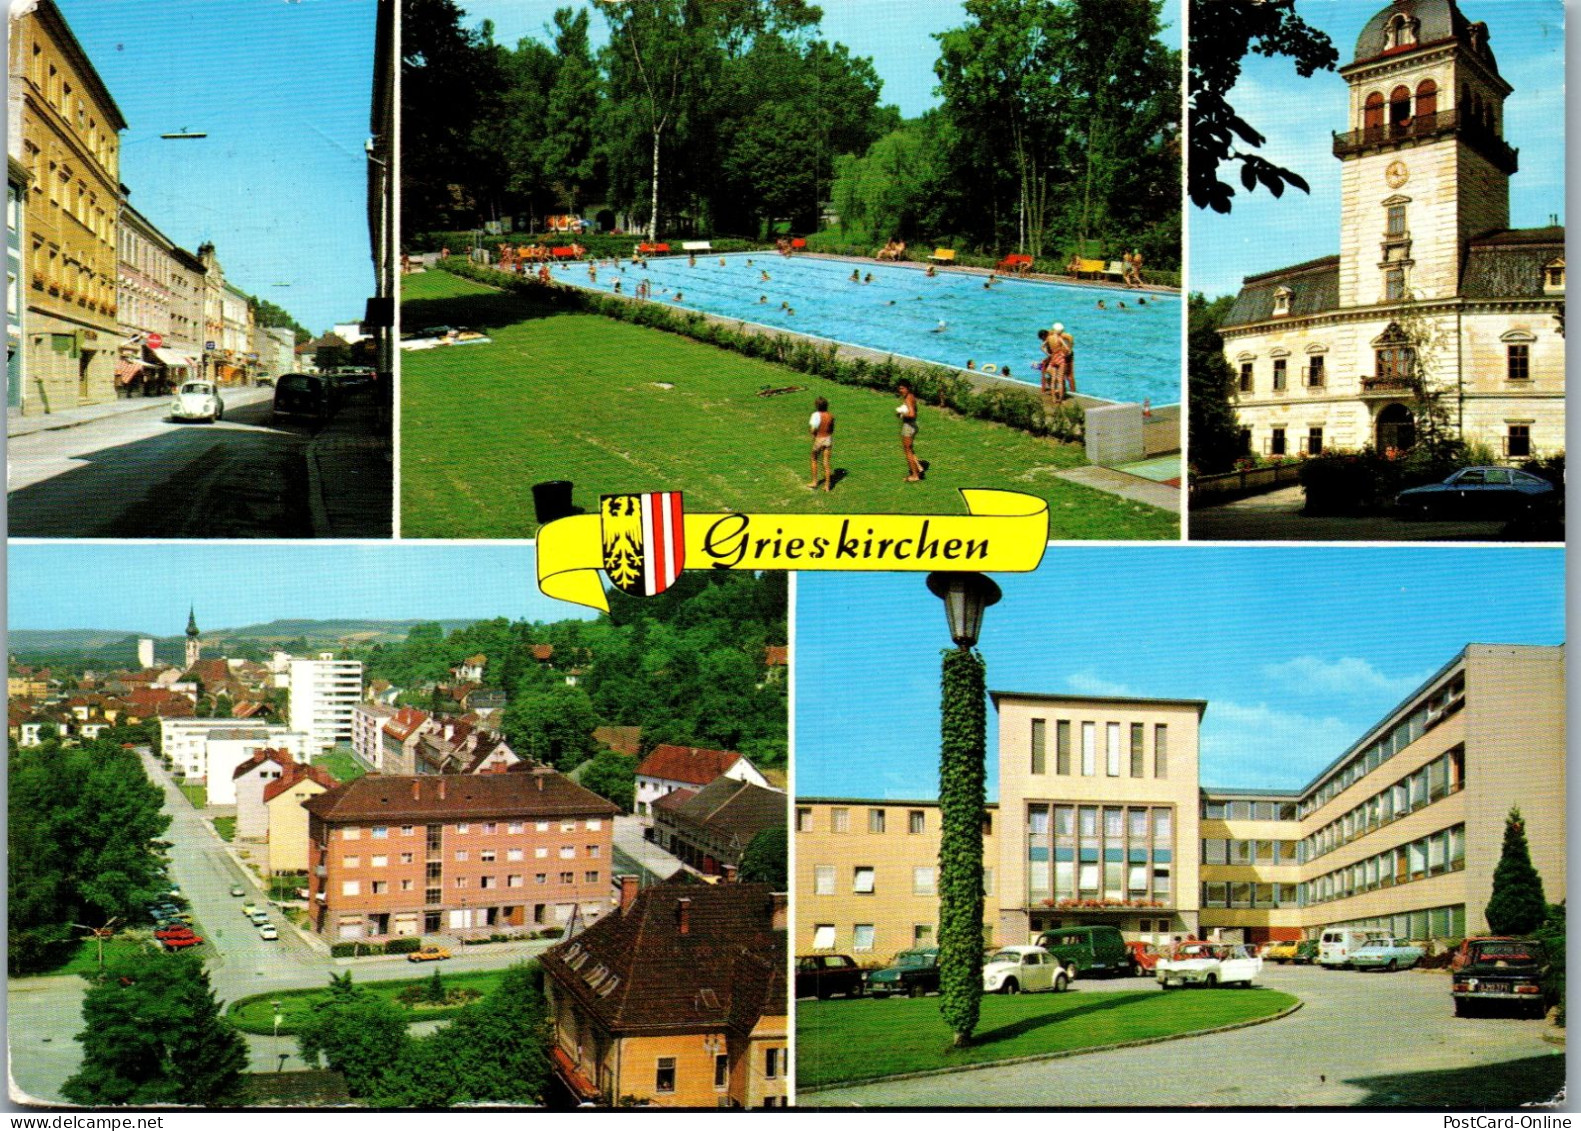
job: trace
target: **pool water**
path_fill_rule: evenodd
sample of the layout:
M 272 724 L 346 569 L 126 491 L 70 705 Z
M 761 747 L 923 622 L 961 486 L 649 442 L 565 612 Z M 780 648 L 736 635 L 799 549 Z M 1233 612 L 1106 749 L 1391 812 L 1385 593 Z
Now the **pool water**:
M 699 254 L 694 267 L 681 255 L 652 260 L 643 269 L 624 260 L 620 269 L 598 264 L 596 282 L 590 283 L 586 262 L 554 267 L 556 281 L 611 292 L 617 278 L 628 297 L 645 277 L 651 284 L 651 299 L 673 305 L 679 290 L 686 308 L 961 368 L 972 359 L 980 370 L 987 363 L 1036 388 L 1041 378 L 1034 365 L 1042 356 L 1037 331 L 1060 321 L 1074 338 L 1078 392 L 1117 401 L 1175 404 L 1181 400 L 1180 296 L 1008 278 L 985 291 L 986 276 L 943 269 L 931 279 L 922 267 L 785 257 L 772 253 Z M 851 282 L 853 268 L 873 277 L 871 283 Z M 1109 309 L 1096 308 L 1101 298 Z

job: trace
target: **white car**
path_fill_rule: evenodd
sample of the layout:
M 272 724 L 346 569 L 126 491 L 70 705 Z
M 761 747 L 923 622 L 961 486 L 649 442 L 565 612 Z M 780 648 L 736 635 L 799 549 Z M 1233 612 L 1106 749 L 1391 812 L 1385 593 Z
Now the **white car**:
M 1238 984 L 1250 987 L 1262 968 L 1262 959 L 1250 953 L 1244 945 L 1195 942 L 1179 945 L 1170 956 L 1159 961 L 1155 969 L 1157 981 L 1166 990 L 1188 985 L 1201 985 L 1209 987 Z
M 1015 994 L 1021 992 L 1051 991 L 1060 993 L 1068 987 L 1068 975 L 1043 947 L 1026 945 L 1002 947 L 988 958 L 983 970 L 983 989 L 985 993 Z
M 264 922 L 258 926 L 258 932 L 261 939 L 268 941 L 274 941 L 278 940 L 278 932 L 276 927 L 270 922 Z
M 216 386 L 212 382 L 200 381 L 191 381 L 182 385 L 175 395 L 172 403 L 171 416 L 173 420 L 202 420 L 213 422 L 223 418 L 224 404 Z

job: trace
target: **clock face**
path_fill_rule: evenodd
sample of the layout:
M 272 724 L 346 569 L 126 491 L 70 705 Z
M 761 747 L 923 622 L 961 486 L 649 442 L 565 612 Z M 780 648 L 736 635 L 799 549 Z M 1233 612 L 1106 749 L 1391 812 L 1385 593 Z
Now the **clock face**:
M 1409 170 L 1403 161 L 1395 160 L 1388 165 L 1385 174 L 1387 184 L 1392 188 L 1397 189 L 1405 185 L 1409 178 Z

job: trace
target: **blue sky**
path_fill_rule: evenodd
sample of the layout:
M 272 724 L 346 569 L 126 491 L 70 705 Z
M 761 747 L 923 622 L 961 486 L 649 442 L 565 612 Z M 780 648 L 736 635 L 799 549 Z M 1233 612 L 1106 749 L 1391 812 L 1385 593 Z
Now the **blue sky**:
M 1564 621 L 1562 550 L 1524 547 L 1222 547 L 1178 546 L 1051 547 L 1036 574 L 996 576 L 1005 597 L 986 613 L 982 645 L 991 690 L 1206 699 L 1200 774 L 1204 786 L 1298 789 L 1468 643 L 1561 643 Z M 798 795 L 932 799 L 937 791 L 939 665 L 941 649 L 949 647 L 942 608 L 919 575 L 804 573 L 796 578 L 795 777 Z M 990 796 L 996 796 L 996 715 L 989 708 Z
M 60 0 L 60 8 L 130 125 L 122 136 L 121 180 L 131 189 L 130 203 L 188 251 L 211 239 L 227 279 L 241 289 L 282 306 L 317 334 L 336 322 L 359 320 L 373 283 L 366 216 L 365 140 L 369 132 L 375 4 L 370 0 Z M 169 132 L 208 132 L 206 140 L 161 140 Z
M 497 617 L 547 621 L 593 618 L 592 610 L 548 599 L 538 591 L 534 548 L 523 544 L 410 542 L 381 545 L 202 543 L 11 543 L 6 559 L 10 629 L 112 629 L 166 636 L 184 631 L 189 604 L 195 606 L 200 627 L 207 631 L 245 626 L 280 619 L 487 619 Z
M 855 56 L 872 58 L 883 83 L 881 101 L 899 106 L 903 116 L 914 117 L 937 103 L 932 91 L 937 82 L 932 67 L 939 54 L 933 34 L 965 23 L 965 14 L 961 0 L 822 0 L 824 38 L 846 44 Z M 460 0 L 472 27 L 486 18 L 494 21 L 496 42 L 513 45 L 525 36 L 551 42 L 553 38 L 543 32 L 557 7 L 598 7 L 586 0 Z M 1163 19 L 1166 25 L 1162 38 L 1170 47 L 1180 47 L 1180 0 L 1165 0 Z M 595 48 L 607 42 L 607 25 L 596 11 L 589 22 Z
M 1249 56 L 1229 101 L 1268 141 L 1257 152 L 1306 178 L 1312 189 L 1310 196 L 1291 188 L 1277 201 L 1261 188 L 1248 194 L 1239 184 L 1238 171 L 1223 165 L 1221 174 L 1237 191 L 1228 217 L 1189 206 L 1190 288 L 1212 297 L 1237 291 L 1243 277 L 1339 252 L 1340 161 L 1331 155 L 1331 133 L 1348 129 L 1348 86 L 1336 72 L 1319 72 L 1307 79 L 1299 78 L 1290 59 Z M 1505 140 L 1519 150 L 1520 169 L 1509 182 L 1512 227 L 1546 226 L 1552 213 L 1564 220 L 1564 81 L 1563 4 L 1557 0 L 1461 0 L 1467 19 L 1486 21 L 1499 70 L 1515 91 L 1505 102 Z M 1329 34 L 1344 66 L 1354 59 L 1357 38 L 1370 16 L 1385 6 L 1378 0 L 1300 0 L 1297 10 L 1307 22 Z

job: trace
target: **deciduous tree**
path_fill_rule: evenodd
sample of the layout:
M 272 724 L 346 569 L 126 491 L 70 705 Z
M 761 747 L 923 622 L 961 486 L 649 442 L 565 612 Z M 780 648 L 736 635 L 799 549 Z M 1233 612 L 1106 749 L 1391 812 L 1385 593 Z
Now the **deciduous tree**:
M 330 993 L 316 1004 L 306 1019 L 299 1023 L 297 1040 L 301 1057 L 309 1065 L 317 1065 L 321 1058 L 328 1067 L 343 1074 L 350 1095 L 361 1098 L 379 1098 L 386 1088 L 385 1077 L 410 1041 L 406 1030 L 410 1016 L 395 1004 L 354 984 L 349 970 L 343 975 L 331 975 Z

